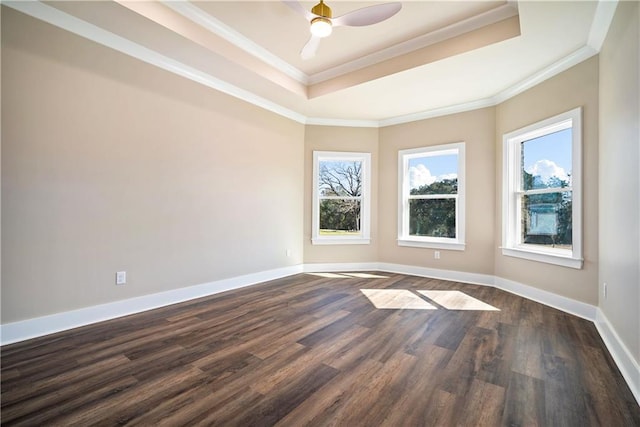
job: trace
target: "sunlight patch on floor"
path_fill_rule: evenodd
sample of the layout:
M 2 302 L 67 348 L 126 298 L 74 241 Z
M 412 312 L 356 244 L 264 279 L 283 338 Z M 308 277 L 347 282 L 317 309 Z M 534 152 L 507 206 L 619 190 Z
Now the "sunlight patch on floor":
M 346 277 L 342 274 L 334 273 L 307 273 L 307 274 L 319 277 L 330 278 L 342 278 Z
M 384 276 L 376 274 L 366 273 L 343 273 L 346 275 L 357 278 L 388 278 L 388 276 Z
M 370 279 L 379 278 L 388 278 L 388 276 L 384 276 L 376 274 L 366 273 L 332 273 L 328 272 L 324 273 L 316 272 L 318 273 L 307 273 L 307 274 L 320 277 L 329 278 L 372 278 Z
M 425 296 L 439 305 L 450 310 L 471 310 L 494 311 L 500 311 L 499 309 L 470 296 L 461 291 L 453 290 L 418 290 L 417 292 Z
M 409 309 L 434 310 L 437 308 L 426 301 L 408 290 L 384 289 L 359 289 L 371 302 L 377 309 Z

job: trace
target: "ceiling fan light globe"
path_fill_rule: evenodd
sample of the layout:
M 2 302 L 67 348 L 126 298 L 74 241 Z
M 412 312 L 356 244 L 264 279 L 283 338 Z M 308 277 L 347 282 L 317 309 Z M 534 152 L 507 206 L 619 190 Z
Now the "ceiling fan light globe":
M 311 34 L 317 37 L 322 38 L 329 36 L 332 32 L 332 25 L 330 20 L 326 18 L 320 17 L 312 19 L 310 29 Z

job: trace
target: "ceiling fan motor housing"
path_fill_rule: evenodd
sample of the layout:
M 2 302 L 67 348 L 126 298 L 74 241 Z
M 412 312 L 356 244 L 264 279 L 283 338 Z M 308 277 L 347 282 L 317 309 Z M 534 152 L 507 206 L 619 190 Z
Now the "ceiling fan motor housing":
M 311 14 L 305 11 L 303 7 L 298 3 L 292 0 L 285 2 L 297 11 L 306 17 L 310 22 L 310 28 L 311 37 L 300 53 L 303 59 L 308 59 L 314 56 L 319 45 L 320 39 L 325 38 L 332 34 L 332 26 L 351 26 L 358 27 L 376 24 L 389 18 L 397 13 L 402 7 L 400 2 L 380 4 L 362 8 L 347 13 L 333 20 L 331 8 L 324 4 L 322 0 L 311 9 Z
M 319 3 L 312 8 L 311 12 L 316 15 L 326 18 L 332 18 L 332 12 L 330 7 L 324 4 L 323 0 L 321 0 L 320 3 Z
M 332 32 L 332 21 L 331 23 L 332 12 L 330 8 L 324 4 L 322 0 L 318 4 L 312 8 L 312 14 L 318 15 L 312 19 L 310 28 L 311 34 L 317 37 L 322 38 L 329 36 Z

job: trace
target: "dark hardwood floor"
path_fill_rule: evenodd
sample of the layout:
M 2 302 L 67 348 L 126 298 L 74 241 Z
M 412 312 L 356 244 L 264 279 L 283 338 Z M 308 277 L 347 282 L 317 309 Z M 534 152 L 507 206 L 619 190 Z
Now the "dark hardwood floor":
M 379 277 L 325 277 L 303 274 L 3 347 L 1 351 L 1 420 L 3 425 L 110 425 L 341 426 L 640 426 L 640 409 L 591 322 L 493 288 L 387 273 L 371 273 Z M 377 309 L 360 289 L 389 289 L 398 293 L 368 291 L 379 296 L 375 303 L 417 307 L 401 309 Z M 460 311 L 465 294 L 493 307 Z M 417 290 L 463 291 L 429 294 L 432 298 L 423 297 Z

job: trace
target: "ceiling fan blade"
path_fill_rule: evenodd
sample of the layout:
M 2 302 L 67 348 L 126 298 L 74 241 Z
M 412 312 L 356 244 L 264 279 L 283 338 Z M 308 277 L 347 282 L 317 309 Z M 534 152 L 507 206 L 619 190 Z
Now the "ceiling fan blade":
M 383 21 L 391 17 L 400 11 L 402 4 L 398 2 L 388 3 L 361 8 L 338 17 L 331 20 L 334 27 L 341 26 L 365 26 L 375 24 Z
M 310 21 L 317 16 L 304 8 L 298 1 L 292 0 L 283 0 L 283 4 L 284 3 L 293 10 L 298 13 L 305 17 L 306 21 Z
M 309 59 L 315 56 L 317 50 L 319 46 L 321 38 L 312 35 L 301 51 L 301 59 Z

